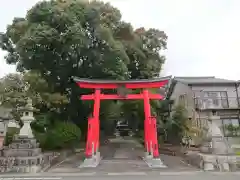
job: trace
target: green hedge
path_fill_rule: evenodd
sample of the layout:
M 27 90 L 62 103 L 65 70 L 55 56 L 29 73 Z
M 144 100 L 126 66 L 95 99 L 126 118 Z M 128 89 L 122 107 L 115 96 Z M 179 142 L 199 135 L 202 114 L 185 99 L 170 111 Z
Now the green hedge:
M 9 127 L 7 130 L 7 132 L 5 138 L 4 144 L 7 145 L 9 145 L 11 142 L 12 144 L 12 142 L 14 135 L 19 133 L 20 129 L 18 128 L 13 127 Z
M 40 147 L 44 150 L 52 150 L 75 147 L 74 146 L 75 144 L 80 143 L 81 133 L 81 131 L 79 127 L 78 127 L 74 124 L 70 122 L 56 122 L 53 127 L 49 128 L 46 133 L 39 132 L 34 129 L 33 128 L 33 132 L 36 138 L 40 144 Z M 15 128 L 11 127 L 12 128 L 8 128 L 5 139 L 5 145 L 9 145 L 11 143 L 13 138 L 15 134 L 19 133 L 19 128 Z
M 41 145 L 42 148 L 49 150 L 57 149 L 70 148 L 74 146 L 75 144 L 80 142 L 81 134 L 81 130 L 75 124 L 68 122 L 57 122 L 52 129 L 46 130 L 48 131 L 44 134 L 40 133 L 36 133 L 36 137 L 39 141 Z

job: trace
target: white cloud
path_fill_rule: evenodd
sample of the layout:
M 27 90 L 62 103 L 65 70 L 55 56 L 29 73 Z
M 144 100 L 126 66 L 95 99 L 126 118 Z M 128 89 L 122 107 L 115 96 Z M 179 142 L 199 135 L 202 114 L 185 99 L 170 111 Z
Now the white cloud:
M 224 78 L 235 79 L 240 79 L 240 71 L 237 70 L 240 65 L 238 49 L 240 42 L 240 27 L 237 21 L 240 16 L 239 8 L 240 4 L 239 0 L 181 0 L 110 0 L 106 0 L 121 10 L 123 19 L 132 23 L 136 27 L 144 26 L 158 28 L 165 31 L 169 37 L 168 42 L 168 49 L 166 52 L 167 59 L 164 70 L 166 74 L 186 76 L 196 76 L 213 75 Z M 11 22 L 11 19 L 15 16 L 23 16 L 27 10 L 37 1 L 29 0 L 21 1 L 9 0 L 4 2 L 0 9 L 0 15 L 6 19 L 0 21 L 0 31 L 4 30 L 6 24 Z M 0 63 L 0 76 L 4 73 L 11 71 Z M 0 52 L 0 58 L 3 56 Z M 14 8 L 11 4 L 15 4 Z

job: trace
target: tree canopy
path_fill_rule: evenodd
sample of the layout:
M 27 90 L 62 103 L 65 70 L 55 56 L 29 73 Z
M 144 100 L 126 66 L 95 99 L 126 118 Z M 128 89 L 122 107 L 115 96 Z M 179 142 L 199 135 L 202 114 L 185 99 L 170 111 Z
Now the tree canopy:
M 161 50 L 166 49 L 167 37 L 164 32 L 156 29 L 146 29 L 142 27 L 134 29 L 131 24 L 122 20 L 120 11 L 109 4 L 97 1 L 86 2 L 79 0 L 53 0 L 49 1 L 41 1 L 31 8 L 27 13 L 26 17 L 16 17 L 7 28 L 6 32 L 0 33 L 0 48 L 8 53 L 5 58 L 7 63 L 17 65 L 17 70 L 22 73 L 35 73 L 30 76 L 32 87 L 36 87 L 42 92 L 47 91 L 54 94 L 63 101 L 67 100 L 68 103 L 60 103 L 65 105 L 60 108 L 61 118 L 66 119 L 70 119 L 81 124 L 91 111 L 89 104 L 79 101 L 79 95 L 86 93 L 86 90 L 79 89 L 71 80 L 72 76 L 84 78 L 123 80 L 128 79 L 137 79 L 157 77 L 166 58 L 161 54 Z M 110 105 L 103 104 L 102 111 Z M 41 98 L 45 97 L 46 93 L 40 93 Z M 53 98 L 52 95 L 47 98 Z M 44 86 L 47 89 L 43 90 Z

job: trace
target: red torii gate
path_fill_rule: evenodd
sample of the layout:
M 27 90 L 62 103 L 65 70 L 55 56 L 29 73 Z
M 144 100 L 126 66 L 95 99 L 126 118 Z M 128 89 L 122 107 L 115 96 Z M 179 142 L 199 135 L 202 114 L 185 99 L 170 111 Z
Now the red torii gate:
M 95 92 L 93 94 L 83 95 L 81 96 L 81 100 L 94 100 L 94 105 L 93 112 L 92 116 L 88 118 L 88 133 L 86 147 L 86 157 L 90 158 L 98 153 L 99 145 L 99 119 L 100 101 L 103 100 L 140 100 L 140 99 L 144 100 L 144 110 L 145 114 L 144 127 L 144 132 L 145 146 L 146 152 L 154 158 L 159 158 L 158 145 L 156 123 L 156 118 L 151 116 L 150 100 L 152 99 L 157 100 L 161 100 L 165 97 L 159 94 L 153 94 L 149 92 L 148 88 L 160 88 L 168 84 L 170 77 L 166 77 L 154 79 L 134 80 L 125 81 L 107 80 L 101 80 L 83 79 L 75 77 L 74 80 L 78 85 L 81 88 L 91 89 L 95 89 Z M 119 90 L 118 94 L 102 94 L 101 91 L 103 89 L 115 89 Z M 142 89 L 142 92 L 139 94 L 127 94 L 126 89 Z

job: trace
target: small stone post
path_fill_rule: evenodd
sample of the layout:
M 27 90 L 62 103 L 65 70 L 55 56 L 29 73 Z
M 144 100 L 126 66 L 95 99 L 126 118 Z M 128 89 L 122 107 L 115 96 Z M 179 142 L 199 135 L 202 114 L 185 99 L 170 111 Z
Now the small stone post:
M 6 124 L 3 120 L 3 119 L 0 118 L 0 150 L 3 148 L 5 136 L 6 136 L 6 132 L 7 128 Z
M 1 117 L 0 118 L 0 149 L 4 148 L 3 147 L 6 134 L 9 120 L 10 118 L 9 112 L 4 112 L 3 116 Z
M 31 122 L 35 120 L 34 116 L 33 115 L 34 109 L 32 104 L 32 100 L 29 98 L 27 101 L 27 103 L 25 107 L 20 109 L 23 113 L 22 117 L 21 118 L 21 119 L 23 123 L 24 124 L 20 130 L 19 135 L 19 137 L 32 138 L 34 138 L 34 136 L 32 132 L 31 125 L 30 127 Z

